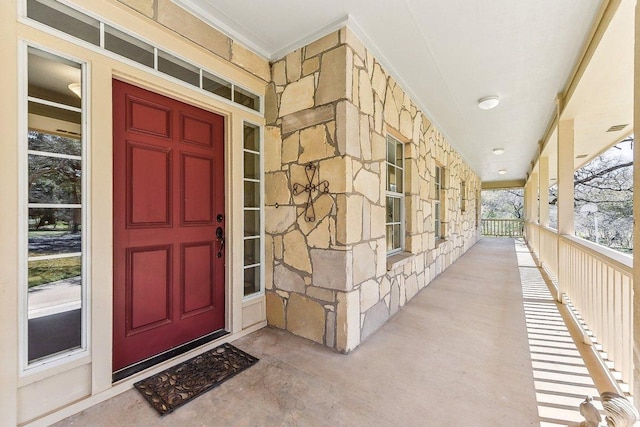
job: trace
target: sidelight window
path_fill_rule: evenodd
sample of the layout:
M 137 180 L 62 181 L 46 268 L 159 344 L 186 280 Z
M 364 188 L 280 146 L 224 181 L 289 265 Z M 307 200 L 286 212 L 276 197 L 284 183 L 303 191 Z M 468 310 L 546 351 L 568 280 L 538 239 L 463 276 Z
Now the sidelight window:
M 243 154 L 244 158 L 244 206 L 243 210 L 244 214 L 244 293 L 245 297 L 261 293 L 263 289 L 262 278 L 263 255 L 262 220 L 262 166 L 262 144 L 260 127 L 245 122 L 244 131 Z
M 27 172 L 25 193 L 26 209 L 25 225 L 27 245 L 26 262 L 26 360 L 31 366 L 54 356 L 86 348 L 86 335 L 83 326 L 86 308 L 84 304 L 86 284 L 85 253 L 86 242 L 85 209 L 86 192 L 84 158 L 82 91 L 82 65 L 33 48 L 28 48 L 28 127 L 25 144 L 25 159 Z

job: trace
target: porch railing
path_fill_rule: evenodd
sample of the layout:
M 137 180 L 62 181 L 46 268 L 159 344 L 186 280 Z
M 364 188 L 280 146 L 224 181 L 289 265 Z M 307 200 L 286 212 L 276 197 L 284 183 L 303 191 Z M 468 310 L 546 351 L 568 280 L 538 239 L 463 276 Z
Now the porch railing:
M 558 235 L 555 230 L 532 223 L 526 223 L 527 242 L 541 264 L 553 278 L 560 294 L 571 302 L 571 308 L 586 328 L 592 334 L 591 341 L 600 345 L 608 360 L 612 362 L 614 369 L 620 373 L 621 378 L 632 390 L 633 384 L 633 317 L 632 313 L 633 295 L 633 257 L 570 235 Z
M 482 235 L 486 236 L 501 237 L 523 237 L 523 226 L 524 224 L 522 219 L 492 219 L 482 219 Z

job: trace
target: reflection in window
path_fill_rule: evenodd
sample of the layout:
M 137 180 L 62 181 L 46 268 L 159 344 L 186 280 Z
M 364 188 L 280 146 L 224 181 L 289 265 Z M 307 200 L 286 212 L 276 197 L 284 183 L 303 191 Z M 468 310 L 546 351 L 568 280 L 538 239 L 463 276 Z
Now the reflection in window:
M 81 82 L 81 65 L 31 48 L 28 56 L 29 66 L 28 83 L 31 96 L 29 104 L 29 131 L 27 135 L 27 156 L 28 180 L 27 184 L 28 204 L 27 230 L 28 235 L 27 272 L 28 291 L 27 352 L 29 363 L 63 352 L 83 347 L 82 317 L 83 265 L 83 147 L 80 133 L 75 131 L 81 129 L 82 108 L 78 106 L 78 95 L 70 91 L 69 84 Z M 38 98 L 39 93 L 47 93 L 48 99 Z
M 260 127 L 245 123 L 243 139 L 244 165 L 244 281 L 244 297 L 262 292 L 261 278 L 262 266 L 261 262 L 262 244 L 261 226 L 260 222 L 262 205 L 261 194 L 260 190 L 262 177 L 261 166 L 261 142 Z

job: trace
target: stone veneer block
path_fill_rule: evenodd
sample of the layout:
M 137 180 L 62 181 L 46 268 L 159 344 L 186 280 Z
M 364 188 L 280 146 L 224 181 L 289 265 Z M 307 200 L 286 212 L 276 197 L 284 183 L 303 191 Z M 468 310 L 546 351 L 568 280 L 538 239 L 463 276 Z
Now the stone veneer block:
M 130 7 L 148 17 L 153 19 L 154 0 L 118 0 L 119 2 L 124 4 Z
M 266 292 L 266 310 L 267 320 L 268 324 L 276 328 L 285 329 L 285 310 L 284 303 L 283 299 L 276 294 L 271 292 Z
M 286 60 L 281 60 L 276 62 L 272 66 L 272 79 L 276 86 L 283 86 L 287 84 L 286 69 Z
M 376 132 L 371 133 L 371 150 L 372 160 L 381 162 L 386 160 L 386 140 L 384 136 Z
M 300 136 L 299 132 L 295 132 L 288 137 L 282 140 L 282 163 L 285 164 L 298 161 L 299 153 Z
M 307 128 L 300 132 L 300 145 L 302 150 L 297 163 L 304 164 L 311 162 L 315 162 L 335 155 L 335 147 L 328 142 L 327 137 L 327 131 L 326 126 L 322 124 Z
M 313 268 L 313 285 L 321 288 L 345 291 L 351 290 L 353 285 L 352 278 L 352 255 L 350 251 L 341 250 L 319 249 L 311 249 L 310 251 Z
M 353 283 L 356 285 L 376 276 L 376 257 L 375 252 L 371 247 L 369 243 L 366 242 L 353 246 Z
M 326 122 L 331 121 L 335 119 L 334 105 L 326 105 L 319 107 L 301 111 L 288 115 L 282 119 L 282 132 L 284 136 L 290 133 L 307 127 Z
M 275 84 L 272 82 L 267 85 L 265 92 L 265 96 L 264 100 L 265 110 L 265 121 L 267 125 L 272 124 L 277 120 L 278 116 L 278 97 L 276 91 Z
M 336 297 L 335 295 L 335 291 L 325 289 L 313 286 L 308 286 L 306 289 L 306 293 L 309 297 L 317 299 L 324 302 L 335 302 Z
M 286 68 L 287 80 L 289 83 L 294 82 L 300 79 L 301 75 L 302 61 L 302 49 L 298 49 L 286 55 Z
M 359 75 L 359 93 L 360 109 L 362 113 L 369 115 L 374 115 L 374 109 L 373 90 L 367 72 L 364 70 L 360 70 Z
M 185 10 L 175 4 L 170 0 L 158 0 L 157 13 L 157 22 L 172 30 L 227 60 L 231 60 L 231 39 Z
M 310 108 L 314 106 L 314 94 L 315 80 L 313 76 L 307 76 L 298 81 L 292 83 L 286 86 L 280 100 L 280 108 L 279 112 L 280 116 L 286 116 L 286 115 Z
M 305 293 L 305 288 L 306 286 L 303 278 L 297 273 L 292 271 L 282 264 L 279 264 L 274 267 L 274 284 L 277 289 L 292 292 Z
M 356 174 L 353 185 L 354 191 L 362 194 L 373 203 L 376 204 L 380 201 L 380 175 L 366 170 L 367 169 L 362 169 Z
M 286 326 L 289 331 L 296 335 L 301 336 L 322 344 L 324 339 L 325 329 L 325 313 L 324 309 L 320 304 L 294 293 L 290 297 L 287 306 L 287 317 Z
M 281 205 L 277 208 L 273 206 L 265 206 L 265 232 L 273 234 L 281 234 L 288 230 L 294 223 L 296 219 L 296 207 L 289 205 Z
M 316 105 L 320 105 L 330 103 L 342 99 L 349 98 L 351 91 L 351 79 L 347 77 L 351 74 L 352 62 L 352 57 L 346 46 L 343 45 L 339 47 L 327 52 L 322 55 L 319 80 L 316 95 Z
M 363 61 L 367 59 L 366 50 L 364 45 L 360 40 L 353 32 L 349 27 L 345 27 L 340 30 L 341 42 L 349 45 L 353 49 L 354 53 L 358 55 Z
M 360 302 L 358 290 L 346 293 L 340 292 L 337 295 L 336 324 L 336 350 L 346 353 L 356 348 L 360 343 Z
M 282 172 L 277 172 L 273 173 L 265 173 L 265 205 L 274 205 L 277 203 L 280 205 L 285 205 L 289 203 L 291 197 L 288 185 L 288 181 L 286 173 Z
M 412 299 L 418 292 L 419 288 L 418 287 L 418 283 L 417 278 L 415 274 L 411 274 L 413 275 L 408 276 L 405 282 L 406 294 L 406 300 L 408 301 Z
M 265 149 L 264 164 L 265 173 L 281 171 L 282 167 L 281 151 L 282 149 L 280 128 L 276 126 L 266 126 L 264 129 L 264 147 Z
M 332 242 L 331 223 L 333 219 L 329 217 L 325 217 L 315 228 L 313 231 L 311 231 L 307 237 L 307 242 L 310 248 L 320 248 L 325 249 L 329 248 Z
M 315 41 L 304 48 L 304 55 L 305 59 L 308 59 L 335 46 L 339 44 L 339 35 L 338 30 Z
M 304 272 L 311 273 L 312 269 L 308 249 L 305 238 L 300 231 L 292 230 L 284 236 L 283 240 L 284 252 L 284 262 L 290 266 Z
M 360 129 L 359 120 L 360 116 L 357 107 L 349 101 L 340 101 L 336 108 L 336 138 L 340 155 L 350 155 L 357 158 L 361 157 L 360 144 L 360 137 L 359 133 Z
M 390 317 L 388 309 L 384 301 L 380 301 L 369 310 L 366 312 L 361 334 L 361 339 L 363 340 L 379 329 Z
M 362 312 L 363 312 L 374 306 L 380 299 L 380 286 L 376 280 L 369 280 L 361 284 L 360 289 L 360 308 Z
M 362 228 L 363 224 L 362 217 L 362 212 L 363 196 L 355 194 L 347 195 L 337 194 L 337 232 L 336 239 L 339 244 L 348 245 L 362 241 Z
M 271 76 L 270 66 L 268 61 L 240 44 L 232 41 L 231 50 L 231 62 L 241 67 L 265 81 L 269 81 Z
M 326 334 L 325 342 L 326 346 L 331 348 L 335 346 L 335 332 L 336 316 L 335 312 L 327 312 L 326 317 Z
M 344 157 L 331 157 L 320 162 L 318 167 L 319 173 L 319 181 L 327 180 L 329 184 L 329 191 L 334 194 L 339 193 L 347 193 L 352 191 L 352 162 L 350 158 Z
M 320 68 L 320 59 L 317 55 L 304 61 L 302 65 L 302 75 L 305 76 L 309 75 L 319 70 Z

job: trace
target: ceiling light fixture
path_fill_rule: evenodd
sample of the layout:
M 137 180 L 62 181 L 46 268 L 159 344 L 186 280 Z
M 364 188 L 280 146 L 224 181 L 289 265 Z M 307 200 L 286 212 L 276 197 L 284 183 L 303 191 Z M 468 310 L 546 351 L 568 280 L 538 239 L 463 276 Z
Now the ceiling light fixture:
M 506 169 L 500 169 L 499 171 L 498 169 L 498 174 L 502 175 L 506 174 L 507 170 L 506 172 Z
M 72 83 L 68 85 L 69 90 L 71 90 L 74 94 L 80 98 L 82 97 L 82 88 L 80 83 Z
M 499 104 L 500 100 L 498 96 L 494 95 L 490 96 L 488 96 L 478 99 L 477 103 L 479 108 L 485 110 L 489 110 L 494 108 Z
M 505 151 L 505 149 L 503 148 L 495 148 L 494 147 L 493 152 L 495 155 L 500 155 L 504 153 Z

